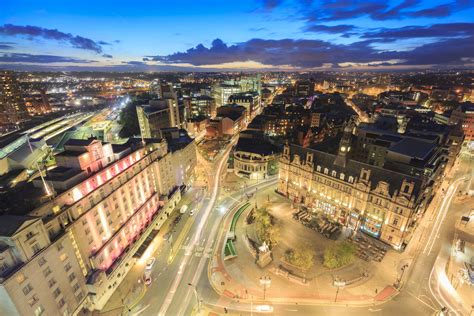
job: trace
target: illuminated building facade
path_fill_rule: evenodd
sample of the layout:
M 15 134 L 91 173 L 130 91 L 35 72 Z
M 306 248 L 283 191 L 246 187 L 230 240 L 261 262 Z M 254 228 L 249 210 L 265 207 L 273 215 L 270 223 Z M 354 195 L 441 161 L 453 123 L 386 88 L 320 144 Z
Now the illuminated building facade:
M 306 206 L 314 212 L 325 216 L 332 221 L 337 222 L 354 231 L 360 230 L 391 245 L 396 249 L 403 249 L 410 240 L 419 220 L 431 200 L 436 189 L 434 183 L 440 183 L 439 178 L 443 174 L 444 162 L 441 158 L 437 163 L 436 172 L 431 173 L 427 171 L 420 175 L 385 168 L 352 159 L 352 135 L 346 130 L 339 143 L 335 153 L 326 152 L 321 149 L 305 148 L 295 145 L 285 146 L 283 154 L 280 160 L 278 192 L 286 196 L 294 202 Z
M 109 145 L 93 139 L 67 144 L 65 154 L 58 160 L 60 172 L 50 172 L 46 178 L 51 193 L 53 189 L 57 196 L 31 212 L 24 218 L 33 221 L 31 234 L 20 224 L 0 232 L 0 244 L 3 253 L 9 253 L 13 259 L 4 260 L 9 256 L 2 256 L 0 263 L 3 269 L 0 299 L 0 314 L 5 315 L 23 314 L 36 315 L 76 314 L 83 308 L 91 310 L 102 308 L 137 260 L 137 250 L 152 231 L 159 229 L 169 216 L 180 199 L 181 195 L 175 174 L 176 161 L 180 159 L 179 150 L 171 152 L 165 139 L 147 139 L 144 145 L 140 139 L 131 139 L 125 145 Z M 33 271 L 38 265 L 37 260 L 45 261 L 53 272 L 35 275 Z M 24 231 L 28 236 L 14 239 L 28 244 L 28 248 L 3 240 Z M 13 221 L 0 217 L 1 223 L 9 223 Z
M 452 112 L 450 119 L 450 123 L 460 125 L 464 133 L 465 137 L 465 141 L 470 142 L 474 142 L 474 103 L 465 102 Z
M 236 145 L 232 155 L 233 161 L 234 173 L 238 176 L 253 179 L 264 179 L 271 175 L 275 175 L 278 171 L 277 167 L 278 155 L 276 147 L 262 139 L 246 138 L 241 137 Z
M 0 126 L 3 125 L 16 124 L 23 121 L 27 120 L 29 118 L 28 114 L 23 98 L 19 83 L 15 76 L 13 72 L 9 71 L 0 71 Z

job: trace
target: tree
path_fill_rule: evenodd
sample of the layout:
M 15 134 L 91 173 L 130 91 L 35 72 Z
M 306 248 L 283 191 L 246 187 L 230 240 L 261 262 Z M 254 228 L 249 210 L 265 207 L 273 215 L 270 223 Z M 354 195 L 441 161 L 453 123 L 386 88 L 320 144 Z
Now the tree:
M 120 113 L 119 122 L 122 126 L 120 133 L 120 137 L 124 138 L 129 137 L 140 134 L 140 130 L 138 120 L 136 109 L 136 104 L 133 102 L 127 105 Z
M 261 209 L 256 209 L 253 215 L 254 217 L 255 224 L 257 236 L 258 236 L 261 242 L 265 242 L 271 248 L 277 245 L 279 240 L 280 235 L 280 231 L 278 227 L 272 223 L 272 217 L 265 208 L 259 208 Z
M 120 133 L 120 137 L 126 138 L 140 134 L 140 131 L 136 109 L 136 105 L 148 104 L 150 100 L 156 97 L 156 95 L 148 93 L 141 93 L 141 94 L 134 96 L 132 100 L 121 112 L 119 118 L 119 122 L 123 127 Z
M 295 266 L 304 270 L 309 270 L 313 266 L 315 254 L 314 250 L 308 245 L 303 245 L 293 250 L 293 248 L 285 253 L 285 260 L 291 264 Z
M 324 256 L 324 266 L 325 266 L 331 269 L 339 268 L 346 265 L 350 264 L 354 260 L 354 256 L 356 251 L 356 246 L 348 241 L 344 241 L 342 242 L 337 242 L 325 249 Z

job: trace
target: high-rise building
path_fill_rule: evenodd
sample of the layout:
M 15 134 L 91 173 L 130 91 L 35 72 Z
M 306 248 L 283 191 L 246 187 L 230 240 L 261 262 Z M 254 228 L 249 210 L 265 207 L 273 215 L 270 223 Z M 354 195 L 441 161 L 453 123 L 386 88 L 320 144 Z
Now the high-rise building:
M 139 124 L 142 137 L 147 138 L 162 138 L 161 129 L 173 127 L 180 127 L 181 123 L 180 110 L 176 98 L 165 98 L 167 99 L 150 100 L 148 105 L 141 105 L 136 107 Z
M 214 99 L 216 104 L 216 108 L 218 108 L 228 103 L 228 101 L 229 97 L 233 94 L 239 93 L 241 92 L 241 88 L 239 85 L 235 84 L 218 84 L 212 87 L 212 96 Z
M 189 113 L 191 118 L 200 116 L 211 117 L 216 117 L 216 105 L 214 100 L 212 97 L 205 95 L 200 95 L 198 96 L 194 96 L 185 101 L 189 102 L 188 103 Z
M 169 217 L 181 197 L 179 188 L 188 184 L 193 168 L 189 163 L 195 162 L 195 149 L 188 141 L 169 149 L 166 139 L 131 139 L 123 145 L 110 145 L 95 139 L 82 140 L 71 140 L 66 143 L 64 152 L 58 155 L 57 167 L 48 171 L 45 181 L 55 195 L 32 211 L 23 215 L 4 215 L 0 217 L 0 315 L 75 315 L 84 308 L 91 310 L 101 310 L 133 265 L 141 259 L 150 239 Z M 42 182 L 38 181 L 34 184 L 40 186 Z
M 28 119 L 28 114 L 23 98 L 19 83 L 14 73 L 10 71 L 0 71 L 0 126 L 3 125 L 16 124 L 20 122 L 24 121 Z

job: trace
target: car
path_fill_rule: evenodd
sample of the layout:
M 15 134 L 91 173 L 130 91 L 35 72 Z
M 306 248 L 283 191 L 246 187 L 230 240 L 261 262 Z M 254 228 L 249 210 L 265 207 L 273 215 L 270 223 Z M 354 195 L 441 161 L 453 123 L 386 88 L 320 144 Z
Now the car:
M 194 209 L 189 212 L 189 216 L 193 216 L 195 212 L 195 209 Z
M 144 281 L 145 285 L 149 286 L 152 282 L 152 280 L 151 276 L 146 276 L 144 279 Z
M 257 305 L 255 308 L 256 311 L 262 313 L 269 313 L 273 312 L 273 306 L 267 305 Z
M 154 264 L 156 260 L 155 257 L 152 257 L 148 259 L 146 264 L 146 268 L 144 269 L 149 270 L 151 270 L 152 269 Z

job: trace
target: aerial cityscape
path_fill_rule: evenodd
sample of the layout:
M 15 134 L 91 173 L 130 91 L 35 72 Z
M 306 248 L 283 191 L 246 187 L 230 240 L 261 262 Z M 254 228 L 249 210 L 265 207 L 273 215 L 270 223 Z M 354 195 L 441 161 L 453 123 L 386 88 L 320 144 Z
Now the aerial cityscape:
M 0 2 L 0 315 L 148 316 L 287 315 L 394 315 L 474 315 L 474 0 L 351 0 L 133 1 L 7 1 Z

